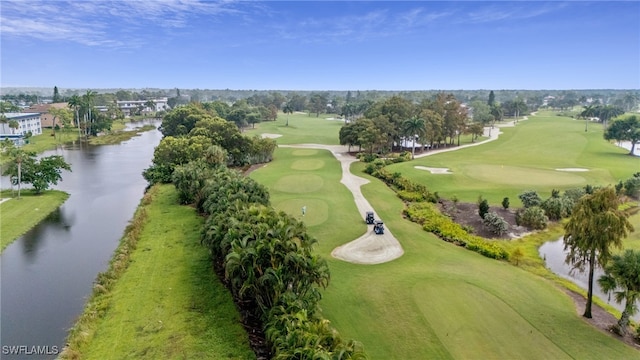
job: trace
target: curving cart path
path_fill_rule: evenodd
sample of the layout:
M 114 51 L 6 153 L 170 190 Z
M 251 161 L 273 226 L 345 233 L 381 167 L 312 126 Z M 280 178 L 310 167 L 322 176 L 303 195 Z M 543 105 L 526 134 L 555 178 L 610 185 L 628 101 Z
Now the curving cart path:
M 335 258 L 345 261 L 358 264 L 378 264 L 388 262 L 396 259 L 403 255 L 404 249 L 385 223 L 385 234 L 378 235 L 373 232 L 373 225 L 367 225 L 367 232 L 358 238 L 352 241 L 337 247 L 330 254 Z M 321 149 L 330 151 L 341 164 L 342 174 L 341 182 L 350 190 L 353 195 L 356 206 L 364 221 L 364 214 L 368 211 L 373 211 L 376 219 L 380 219 L 373 208 L 361 192 L 361 186 L 370 181 L 350 173 L 350 165 L 358 160 L 348 154 L 347 146 L 337 145 L 311 144 L 298 144 L 296 145 L 278 145 L 281 147 L 296 148 Z M 496 125 L 494 129 L 486 126 L 484 134 L 489 138 L 483 141 L 457 147 L 431 151 L 414 156 L 417 158 L 479 145 L 497 139 L 500 133 L 499 127 L 515 126 L 514 121 L 508 123 Z M 522 120 L 527 120 L 525 116 Z

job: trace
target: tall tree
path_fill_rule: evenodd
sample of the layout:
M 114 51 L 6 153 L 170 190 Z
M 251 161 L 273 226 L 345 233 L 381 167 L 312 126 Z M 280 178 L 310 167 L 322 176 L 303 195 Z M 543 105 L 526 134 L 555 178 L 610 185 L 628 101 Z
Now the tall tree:
M 416 158 L 415 157 L 415 153 L 416 141 L 425 137 L 426 130 L 425 123 L 424 119 L 415 116 L 409 119 L 408 119 L 403 122 L 402 134 L 406 143 L 407 139 L 412 139 L 412 159 Z
M 59 93 L 57 86 L 54 86 L 53 97 L 52 102 L 55 103 L 59 103 L 63 101 L 62 98 Z
M 287 102 L 284 107 L 283 110 L 283 112 L 287 115 L 286 120 L 286 125 L 284 126 L 288 126 L 289 124 L 289 114 L 292 114 L 294 110 L 293 107 L 290 102 Z
M 622 240 L 633 228 L 627 218 L 628 214 L 618 209 L 620 202 L 612 186 L 595 190 L 592 194 L 588 194 L 579 199 L 573 210 L 571 217 L 565 225 L 564 249 L 568 251 L 565 262 L 582 271 L 588 266 L 588 291 L 584 317 L 592 318 L 591 312 L 593 292 L 594 269 L 597 264 L 604 268 L 612 255 L 611 247 L 622 247 Z
M 630 115 L 623 118 L 614 120 L 604 133 L 604 137 L 606 140 L 627 141 L 631 141 L 631 147 L 629 155 L 634 155 L 636 144 L 640 143 L 640 118 L 636 115 Z
M 14 120 L 10 120 L 8 123 L 9 128 L 13 129 L 12 130 L 12 134 L 15 134 L 15 132 L 19 127 L 20 126 L 18 121 Z
M 487 104 L 491 107 L 493 107 L 494 106 L 496 102 L 495 99 L 495 95 L 493 90 L 491 90 L 489 96 Z
M 610 293 L 613 292 L 615 301 L 618 303 L 625 301 L 624 309 L 618 322 L 614 329 L 618 334 L 623 336 L 627 334 L 630 316 L 633 316 L 638 310 L 636 303 L 640 296 L 640 252 L 628 249 L 621 255 L 617 254 L 612 257 L 610 264 L 606 266 L 604 275 L 599 278 L 598 282 L 604 292 Z
M 68 102 L 68 106 L 74 109 L 75 113 L 76 122 L 78 129 L 79 136 L 81 136 L 81 130 L 79 114 L 79 109 L 82 104 L 82 99 L 77 95 L 75 94 L 70 97 Z

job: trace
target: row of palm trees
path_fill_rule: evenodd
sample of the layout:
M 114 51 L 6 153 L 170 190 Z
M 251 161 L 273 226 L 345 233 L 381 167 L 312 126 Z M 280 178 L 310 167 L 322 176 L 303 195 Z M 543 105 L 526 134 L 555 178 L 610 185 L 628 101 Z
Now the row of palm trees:
M 91 134 L 91 125 L 95 119 L 94 119 L 92 111 L 94 108 L 94 103 L 97 92 L 88 89 L 85 94 L 81 96 L 75 94 L 69 98 L 68 105 L 75 111 L 75 120 L 78 130 L 80 136 Z M 83 123 L 82 125 L 80 121 L 80 114 L 82 111 Z M 84 135 L 82 130 L 82 129 L 84 129 Z
M 326 261 L 313 252 L 313 245 L 317 241 L 308 234 L 303 223 L 284 213 L 275 211 L 269 204 L 269 194 L 265 187 L 236 171 L 225 167 L 223 158 L 219 161 L 196 160 L 175 168 L 172 178 L 182 203 L 193 203 L 200 212 L 208 216 L 202 231 L 201 243 L 209 249 L 215 265 L 224 273 L 224 280 L 238 302 L 244 308 L 251 308 L 252 316 L 261 320 L 266 339 L 274 359 L 353 359 L 366 358 L 360 344 L 354 341 L 344 341 L 322 316 L 318 303 L 321 297 L 321 290 L 328 285 L 330 277 Z
M 577 117 L 585 119 L 585 132 L 588 131 L 588 123 L 591 119 L 596 118 L 606 127 L 609 120 L 623 114 L 624 110 L 618 107 L 610 105 L 587 105 L 583 109 Z

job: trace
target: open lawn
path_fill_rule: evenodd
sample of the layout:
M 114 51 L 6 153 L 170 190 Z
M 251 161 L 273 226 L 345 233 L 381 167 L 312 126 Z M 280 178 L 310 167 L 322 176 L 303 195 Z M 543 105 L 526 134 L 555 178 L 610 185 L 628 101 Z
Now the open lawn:
M 247 135 L 268 133 L 269 134 L 278 134 L 283 135 L 275 140 L 280 144 L 299 144 L 306 143 L 329 144 L 339 144 L 338 134 L 340 129 L 344 124 L 344 120 L 327 120 L 327 118 L 332 118 L 337 119 L 337 115 L 331 114 L 322 114 L 318 117 L 314 114 L 309 115 L 307 114 L 295 113 L 287 115 L 280 111 L 276 121 L 263 122 L 256 124 L 255 129 L 248 128 L 243 131 Z M 289 125 L 286 127 L 287 117 L 289 117 Z
M 93 301 L 104 303 L 95 306 L 108 309 L 102 319 L 87 321 L 95 321 L 95 337 L 77 350 L 83 359 L 250 359 L 255 357 L 249 346 L 247 335 L 239 321 L 239 315 L 229 292 L 222 284 L 213 271 L 207 248 L 200 246 L 200 233 L 202 220 L 191 207 L 178 205 L 177 194 L 172 185 L 162 185 L 149 205 L 145 206 L 147 217 L 136 248 L 132 253 L 129 267 L 116 282 L 110 294 L 103 299 Z
M 0 193 L 0 197 L 9 199 L 0 204 L 0 252 L 3 250 L 12 242 L 32 228 L 54 211 L 68 198 L 69 194 L 61 191 L 52 190 L 48 190 L 39 195 L 35 195 L 32 190 L 22 190 L 20 199 L 17 198 L 17 194 L 14 195 L 11 190 L 4 190 Z
M 475 202 L 480 195 L 489 200 L 491 204 L 498 205 L 504 197 L 509 197 L 513 206 L 521 206 L 517 195 L 528 189 L 537 190 L 544 198 L 549 197 L 552 189 L 562 190 L 574 187 L 582 187 L 588 184 L 595 185 L 616 184 L 619 180 L 629 178 L 635 172 L 640 171 L 640 158 L 626 155 L 627 151 L 602 139 L 602 125 L 593 123 L 585 133 L 585 122 L 549 114 L 548 116 L 534 116 L 526 121 L 520 121 L 516 127 L 500 128 L 503 133 L 498 140 L 479 146 L 425 157 L 409 162 L 391 165 L 387 169 L 391 172 L 400 172 L 409 179 L 424 184 L 444 197 L 450 198 L 455 195 L 462 201 Z M 427 171 L 414 168 L 416 166 L 449 168 L 452 174 L 432 174 Z M 558 171 L 558 169 L 581 168 L 589 171 Z
M 253 172 L 251 176 L 269 187 L 274 207 L 301 218 L 301 206 L 307 205 L 305 221 L 311 234 L 319 240 L 317 249 L 329 262 L 332 280 L 321 303 L 324 313 L 344 337 L 361 340 L 372 359 L 508 359 L 632 358 L 640 356 L 637 351 L 590 326 L 580 318 L 571 299 L 552 282 L 504 262 L 492 260 L 445 242 L 421 230 L 420 226 L 401 218 L 403 204 L 392 191 L 376 179 L 363 187 L 363 193 L 402 244 L 406 254 L 393 262 L 377 265 L 356 265 L 331 258 L 330 251 L 337 245 L 353 240 L 365 231 L 362 215 L 357 213 L 350 193 L 339 183 L 340 175 L 338 163 L 328 151 L 314 150 L 296 154 L 300 149 L 279 148 L 273 162 Z M 291 178 L 314 179 L 293 184 Z M 352 168 L 362 169 L 362 163 L 355 163 Z M 308 167 L 300 166 L 301 159 L 309 163 Z

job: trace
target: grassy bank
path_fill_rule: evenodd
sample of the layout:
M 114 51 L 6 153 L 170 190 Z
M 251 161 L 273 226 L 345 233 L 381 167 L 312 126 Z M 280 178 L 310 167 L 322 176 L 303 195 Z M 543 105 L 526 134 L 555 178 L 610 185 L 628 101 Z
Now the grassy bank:
M 549 278 L 534 271 L 543 268 L 533 260 L 527 264 L 533 271 L 525 271 L 506 262 L 493 260 L 440 240 L 402 217 L 403 202 L 381 181 L 362 173 L 363 163 L 356 163 L 351 167 L 355 173 L 372 181 L 362 187 L 363 193 L 403 246 L 405 253 L 401 258 L 385 264 L 363 266 L 332 259 L 330 252 L 335 246 L 353 240 L 365 231 L 362 215 L 357 213 L 352 197 L 339 182 L 339 165 L 325 150 L 277 149 L 274 162 L 252 173 L 252 177 L 269 187 L 273 204 L 278 209 L 300 217 L 300 206 L 307 205 L 305 220 L 311 234 L 318 238 L 318 249 L 328 261 L 331 269 L 331 283 L 321 303 L 324 313 L 344 337 L 359 339 L 372 359 L 454 359 L 515 358 L 519 359 L 626 358 L 638 358 L 638 352 L 586 323 L 578 314 L 570 297 Z M 537 244 L 520 244 L 532 260 L 536 257 Z M 556 237 L 556 229 L 544 234 L 550 237 Z
M 208 251 L 200 245 L 199 231 L 203 221 L 192 208 L 178 205 L 176 192 L 172 184 L 152 188 L 144 197 L 113 258 L 109 270 L 98 276 L 97 284 L 84 312 L 71 331 L 67 341 L 71 346 L 65 350 L 64 358 L 101 359 L 166 359 L 175 358 L 198 359 L 250 359 L 254 356 L 248 344 L 247 336 L 239 321 L 239 315 L 229 293 L 212 271 Z
M 139 135 L 144 132 L 156 129 L 155 125 L 145 125 L 130 131 L 114 131 L 108 134 L 90 138 L 89 143 L 93 145 L 105 145 L 118 144 Z
M 34 194 L 33 190 L 22 190 L 20 199 L 14 196 L 11 190 L 4 190 L 0 192 L 0 198 L 10 198 L 0 204 L 0 252 L 4 250 L 8 245 L 32 228 L 54 211 L 68 198 L 69 194 L 61 191 L 49 190 L 39 195 Z

